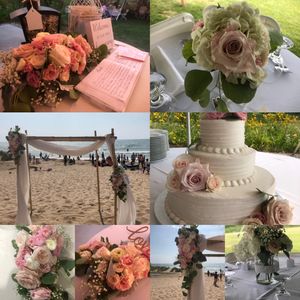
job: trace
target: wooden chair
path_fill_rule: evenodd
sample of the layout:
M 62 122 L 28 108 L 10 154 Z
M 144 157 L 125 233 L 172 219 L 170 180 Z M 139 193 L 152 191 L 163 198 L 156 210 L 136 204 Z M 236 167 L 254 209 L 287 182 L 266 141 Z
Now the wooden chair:
M 61 13 L 58 11 L 52 8 L 43 6 L 40 6 L 38 11 L 42 15 L 43 29 L 39 30 L 34 30 L 32 31 L 28 30 L 27 22 L 25 17 L 28 11 L 26 7 L 18 9 L 11 13 L 10 16 L 11 19 L 15 19 L 18 18 L 21 24 L 22 28 L 25 38 L 26 42 L 31 42 L 33 38 L 37 35 L 37 33 L 44 31 L 44 32 L 55 33 L 59 33 L 60 31 L 60 23 Z

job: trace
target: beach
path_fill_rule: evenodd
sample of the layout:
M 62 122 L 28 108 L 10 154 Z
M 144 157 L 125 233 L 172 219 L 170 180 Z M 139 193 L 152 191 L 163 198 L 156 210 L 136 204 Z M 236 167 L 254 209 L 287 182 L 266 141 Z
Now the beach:
M 181 300 L 186 298 L 182 296 L 181 285 L 183 277 L 180 273 L 160 273 L 159 276 L 156 272 L 156 275 L 151 277 L 152 290 L 151 291 L 151 300 Z M 218 288 L 213 285 L 213 277 L 207 277 L 205 274 L 204 278 L 205 294 L 205 300 L 224 300 L 224 276 L 222 281 L 218 281 Z
M 64 166 L 63 160 L 49 160 L 33 166 L 37 168 L 36 172 L 32 167 L 30 173 L 31 179 L 33 210 L 32 220 L 33 224 L 99 224 L 100 220 L 98 209 L 97 186 L 96 168 L 92 166 L 91 161 L 76 161 L 76 165 L 70 165 Z M 13 161 L 0 161 L 0 199 L 1 203 L 0 212 L 0 224 L 14 224 L 17 210 L 16 189 L 16 169 Z M 144 224 L 149 224 L 149 175 L 143 174 L 139 171 L 133 171 L 127 170 L 126 173 L 129 177 L 131 188 L 136 201 L 137 209 L 137 223 Z M 109 179 L 112 171 L 112 167 L 99 167 L 101 208 L 105 224 L 113 224 L 113 220 L 114 212 L 113 208 L 114 202 L 114 195 Z

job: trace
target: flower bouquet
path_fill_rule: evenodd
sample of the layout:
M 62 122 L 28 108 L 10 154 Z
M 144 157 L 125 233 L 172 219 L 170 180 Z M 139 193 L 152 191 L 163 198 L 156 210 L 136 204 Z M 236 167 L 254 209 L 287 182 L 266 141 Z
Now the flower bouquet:
M 179 264 L 181 268 L 184 272 L 184 276 L 182 284 L 182 292 L 184 296 L 187 296 L 191 288 L 194 279 L 197 275 L 199 270 L 202 269 L 202 262 L 206 261 L 206 257 L 201 253 L 205 249 L 206 243 L 204 236 L 200 235 L 196 225 L 189 226 L 191 227 L 184 226 L 178 230 L 178 237 L 175 238 L 175 241 L 178 248 L 179 253 L 177 257 L 178 260 L 173 264 L 175 265 Z
M 25 150 L 23 137 L 22 136 L 19 131 L 20 131 L 20 129 L 17 125 L 14 130 L 10 129 L 10 130 L 7 137 L 6 138 L 9 144 L 9 149 L 8 153 L 11 155 L 14 160 L 14 161 L 17 166 L 19 163 L 20 158 L 23 154 Z
M 0 75 L 0 87 L 2 87 L 2 96 L 5 111 L 16 111 L 29 112 L 34 111 L 34 107 L 38 105 L 44 105 L 53 106 L 62 101 L 63 97 L 67 95 L 74 100 L 78 99 L 78 95 L 75 91 L 74 87 L 91 68 L 96 66 L 101 60 L 107 56 L 108 50 L 106 45 L 102 45 L 96 49 L 92 49 L 86 40 L 80 35 L 73 37 L 71 35 L 59 34 L 50 34 L 45 32 L 41 32 L 35 37 L 31 43 L 24 44 L 7 52 L 0 53 L 0 61 L 4 62 Z
M 137 243 L 133 241 L 123 242 L 119 245 L 110 243 L 109 239 L 101 237 L 101 240 L 94 240 L 80 246 L 79 250 L 76 254 L 76 276 L 83 277 L 82 287 L 85 291 L 84 299 L 89 299 L 93 300 L 100 299 L 106 299 L 112 296 L 129 292 L 138 281 L 148 277 L 150 269 L 150 251 L 149 242 Z
M 207 88 L 212 83 L 213 79 L 211 72 L 215 71 L 217 78 L 215 87 L 218 91 L 218 96 L 213 100 L 217 111 L 228 111 L 226 103 L 224 100 L 229 99 L 236 103 L 247 103 L 251 101 L 255 95 L 257 87 L 261 84 L 266 75 L 263 67 L 267 64 L 270 51 L 274 51 L 282 42 L 282 37 L 280 32 L 274 30 L 269 32 L 260 18 L 259 11 L 251 7 L 245 2 L 232 4 L 225 8 L 220 6 L 210 6 L 205 9 L 203 13 L 203 19 L 195 24 L 191 35 L 192 39 L 186 42 L 182 51 L 184 58 L 191 63 L 196 63 L 206 70 L 193 70 L 187 73 L 185 80 L 185 86 L 186 94 L 194 101 L 198 101 L 201 106 L 205 107 L 209 104 L 210 98 L 210 94 Z
M 278 275 L 279 266 L 278 262 L 273 258 L 281 251 L 289 258 L 290 257 L 289 253 L 293 247 L 293 243 L 285 233 L 283 226 L 262 226 L 247 226 L 243 235 L 238 245 L 235 246 L 235 254 L 239 260 L 244 261 L 257 259 L 255 264 L 256 278 L 257 282 L 261 284 L 268 284 L 272 283 L 273 275 Z
M 11 242 L 16 251 L 16 264 L 18 271 L 12 275 L 13 280 L 17 283 L 17 293 L 25 299 L 40 300 L 40 299 L 47 300 L 53 299 L 62 300 L 66 300 L 69 298 L 68 293 L 59 285 L 60 269 L 64 270 L 67 275 L 70 276 L 70 272 L 74 267 L 74 260 L 62 257 L 62 251 L 68 244 L 68 238 L 64 233 L 63 228 L 49 225 L 37 226 L 32 225 L 27 227 L 23 226 L 17 226 L 19 231 L 15 239 Z
M 125 174 L 124 169 L 120 166 L 118 166 L 118 167 L 114 169 L 113 173 L 110 178 L 110 180 L 112 184 L 113 189 L 117 194 L 121 201 L 126 202 L 127 198 L 127 184 L 124 179 L 126 175 Z

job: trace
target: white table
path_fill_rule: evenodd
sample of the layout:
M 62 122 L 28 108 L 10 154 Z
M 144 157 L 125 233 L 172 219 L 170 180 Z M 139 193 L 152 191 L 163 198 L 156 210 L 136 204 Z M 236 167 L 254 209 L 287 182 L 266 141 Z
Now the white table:
M 276 154 L 260 152 L 256 152 L 256 160 L 255 164 L 266 169 L 275 177 L 276 183 L 276 192 L 290 201 L 290 203 L 294 208 L 294 216 L 292 224 L 300 224 L 300 186 L 299 182 L 300 174 L 300 159 L 280 154 Z M 166 178 L 168 173 L 172 170 L 172 161 L 179 155 L 186 152 L 186 148 L 171 148 L 167 153 L 167 157 L 164 159 L 151 164 L 150 184 L 151 198 L 151 224 L 158 224 L 158 221 L 155 216 L 154 211 L 154 204 L 157 198 L 165 189 Z
M 280 283 L 276 281 L 269 285 L 262 285 L 256 283 L 256 275 L 254 270 L 247 271 L 237 270 L 230 278 L 233 285 L 226 288 L 225 292 L 225 296 L 226 300 L 274 300 L 274 296 L 276 292 L 276 289 Z M 300 299 L 300 288 L 299 284 L 300 278 L 300 264 L 296 264 L 296 266 L 292 268 L 281 268 L 279 271 L 280 274 L 288 275 L 291 276 L 291 280 L 287 281 L 286 286 L 287 290 L 292 294 L 289 300 L 295 300 Z
M 186 63 L 181 53 L 183 45 L 183 41 L 191 38 L 190 35 L 194 22 L 193 17 L 189 14 L 185 13 L 174 17 L 160 23 L 151 26 L 151 55 L 156 71 L 162 73 L 167 79 L 166 90 L 175 96 L 176 100 L 174 111 L 186 111 L 193 112 L 214 110 L 214 106 L 211 103 L 207 108 L 202 108 L 199 104 L 194 102 L 187 97 L 184 92 L 184 79 L 187 72 L 193 69 L 201 69 L 195 64 L 188 64 L 186 67 Z M 252 112 L 256 111 L 287 112 L 300 111 L 300 59 L 290 51 L 286 50 L 282 50 L 282 55 L 286 64 L 292 73 L 282 73 L 274 70 L 274 65 L 270 62 L 265 68 L 268 75 L 267 77 L 257 90 L 255 97 L 249 103 L 240 105 L 228 100 L 227 104 L 230 111 L 245 111 Z

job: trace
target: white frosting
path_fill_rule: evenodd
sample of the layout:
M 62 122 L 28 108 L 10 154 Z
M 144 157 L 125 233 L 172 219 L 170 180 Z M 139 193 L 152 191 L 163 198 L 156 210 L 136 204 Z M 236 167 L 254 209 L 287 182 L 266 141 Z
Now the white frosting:
M 234 187 L 222 187 L 220 190 L 212 192 L 174 192 L 168 191 L 166 202 L 166 211 L 169 217 L 177 224 L 241 224 L 243 220 L 251 214 L 265 199 L 264 194 L 258 192 L 255 188 L 259 188 L 271 194 L 275 192 L 275 179 L 269 172 L 256 166 L 254 176 L 255 180 L 248 184 Z
M 206 152 L 197 150 L 198 146 L 194 146 L 189 149 L 189 154 L 200 159 L 200 162 L 204 164 L 209 164 L 210 171 L 214 174 L 218 176 L 226 183 L 225 186 L 230 186 L 235 185 L 246 184 L 253 177 L 255 158 L 255 150 L 246 146 L 243 147 L 239 153 L 227 154 L 222 154 Z M 228 183 L 235 181 L 237 184 Z
M 244 131 L 245 133 L 245 121 L 239 120 L 200 120 L 200 131 L 201 145 L 206 146 L 213 148 L 218 148 L 222 149 L 223 148 L 228 149 L 242 148 L 245 144 Z

